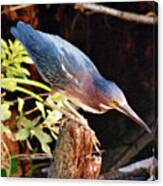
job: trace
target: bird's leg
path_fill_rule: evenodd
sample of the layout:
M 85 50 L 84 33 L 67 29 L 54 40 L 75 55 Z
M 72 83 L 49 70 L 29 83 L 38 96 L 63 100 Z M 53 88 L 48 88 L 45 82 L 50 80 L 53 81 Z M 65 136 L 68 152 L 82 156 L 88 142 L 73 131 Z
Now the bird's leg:
M 72 105 L 65 99 L 63 103 L 64 103 L 64 104 L 76 117 L 80 119 L 80 120 L 85 126 L 87 129 L 89 127 L 88 124 L 87 120 L 78 112 L 76 111 L 78 110 L 74 109 Z
M 86 130 L 90 131 L 90 132 L 92 136 L 93 142 L 95 149 L 99 154 L 100 152 L 100 151 L 97 145 L 100 145 L 100 143 L 96 136 L 94 131 L 89 127 L 87 119 L 86 119 L 78 112 L 72 107 L 74 106 L 71 106 L 71 105 L 65 98 L 64 102 L 63 102 L 66 107 L 78 118 L 79 118 L 79 119 L 82 123 L 84 126 Z
M 101 154 L 99 149 L 98 146 L 99 144 L 100 146 L 100 143 L 96 136 L 94 132 L 89 126 L 87 121 L 81 114 L 77 112 L 66 99 L 65 97 L 65 101 L 64 99 L 63 103 L 65 106 L 66 107 L 71 111 L 71 113 L 69 112 L 64 111 L 64 110 L 56 105 L 51 98 L 52 96 L 53 95 L 49 95 L 46 100 L 48 104 L 50 107 L 58 109 L 58 110 L 70 119 L 75 121 L 79 123 L 84 126 L 84 128 L 90 132 L 92 136 L 93 144 L 96 151 L 100 154 Z
M 72 112 L 68 112 L 63 109 L 54 103 L 52 99 L 51 100 L 52 95 L 51 94 L 47 97 L 46 101 L 49 107 L 50 106 L 52 108 L 54 108 L 61 112 L 63 114 L 68 118 L 85 126 L 85 128 L 89 128 L 88 123 L 87 125 L 87 120 L 82 117 L 78 112 L 78 117 L 77 115 L 76 117 L 77 112 L 77 110 L 75 115 L 74 113 L 75 109 L 69 104 L 69 107 L 67 103 L 66 106 L 64 102 L 64 105 Z M 80 118 L 79 116 L 80 115 Z
M 57 93 L 57 91 L 53 89 L 51 90 L 53 91 L 51 91 L 46 99 L 46 100 L 49 105 L 49 106 L 53 108 L 54 107 L 56 107 L 55 103 L 53 102 L 52 98 L 55 93 Z
M 46 100 L 50 107 L 55 107 L 55 105 L 52 99 L 50 98 L 52 98 L 52 94 L 48 94 L 50 95 L 46 98 Z

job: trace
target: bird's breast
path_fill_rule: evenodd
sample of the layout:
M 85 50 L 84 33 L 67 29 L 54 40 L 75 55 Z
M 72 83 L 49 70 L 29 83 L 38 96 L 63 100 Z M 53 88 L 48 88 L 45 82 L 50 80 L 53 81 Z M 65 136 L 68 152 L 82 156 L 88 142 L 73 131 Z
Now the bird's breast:
M 106 112 L 112 108 L 106 105 L 105 106 L 105 101 L 103 97 L 98 90 L 94 87 L 89 86 L 89 89 L 88 89 L 85 87 L 81 88 L 83 89 L 77 88 L 71 88 L 65 91 L 65 94 L 73 103 L 81 108 L 85 111 L 90 112 L 96 114 L 101 114 Z

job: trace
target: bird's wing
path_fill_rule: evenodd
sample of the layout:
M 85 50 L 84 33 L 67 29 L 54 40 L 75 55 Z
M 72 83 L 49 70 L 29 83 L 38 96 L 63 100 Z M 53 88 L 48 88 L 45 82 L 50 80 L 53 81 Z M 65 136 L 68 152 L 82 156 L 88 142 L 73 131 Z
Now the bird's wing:
M 26 24 L 22 22 L 18 22 L 17 27 L 13 27 L 11 28 L 11 32 L 17 39 L 21 41 L 21 42 L 24 46 L 33 60 L 37 67 L 37 68 L 44 78 L 45 79 L 52 84 L 54 80 L 55 84 L 60 81 L 61 71 L 61 65 L 59 59 L 58 61 L 59 55 L 58 57 L 59 53 L 57 47 L 54 47 L 49 37 L 44 36 L 40 33 L 34 30 L 31 26 Z
M 93 63 L 87 55 L 85 54 L 79 49 L 73 45 L 69 42 L 63 39 L 59 36 L 55 35 L 48 35 L 53 38 L 52 39 L 64 57 L 65 61 L 65 65 L 71 69 L 74 69 L 73 72 L 76 70 L 77 73 L 78 71 L 78 69 L 88 71 L 90 73 L 98 73 L 98 71 L 94 64 Z M 73 68 L 75 67 L 77 69 L 75 69 Z M 69 61 L 66 61 L 67 60 Z
M 25 47 L 35 63 L 39 71 L 46 80 L 52 85 L 59 86 L 57 87 L 61 88 L 70 81 L 75 83 L 80 80 L 82 81 L 81 75 L 87 75 L 87 73 L 98 74 L 98 72 L 96 68 L 89 58 L 81 51 L 71 44 L 60 37 L 49 34 L 47 34 L 37 30 L 34 30 L 31 26 L 26 24 L 22 22 L 18 22 L 17 27 L 12 27 L 11 32 L 16 38 L 20 40 Z

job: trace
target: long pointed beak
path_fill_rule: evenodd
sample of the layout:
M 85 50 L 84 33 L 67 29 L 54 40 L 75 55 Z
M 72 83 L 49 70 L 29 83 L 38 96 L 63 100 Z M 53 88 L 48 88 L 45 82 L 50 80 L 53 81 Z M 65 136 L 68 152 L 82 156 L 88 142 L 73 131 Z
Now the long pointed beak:
M 139 117 L 131 107 L 127 104 L 123 105 L 122 107 L 120 107 L 116 109 L 123 113 L 134 121 L 139 125 L 143 127 L 144 129 L 145 127 L 145 129 L 148 133 L 152 133 L 151 129 L 150 129 L 146 123 Z

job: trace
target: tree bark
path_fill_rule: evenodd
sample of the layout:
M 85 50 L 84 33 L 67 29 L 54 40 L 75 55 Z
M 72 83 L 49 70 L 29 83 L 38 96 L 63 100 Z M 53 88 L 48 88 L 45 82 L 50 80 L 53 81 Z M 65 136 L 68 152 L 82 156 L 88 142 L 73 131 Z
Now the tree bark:
M 53 156 L 54 158 L 53 162 L 51 164 L 49 171 L 49 177 L 52 178 L 67 178 L 71 179 L 75 178 L 77 179 L 81 178 L 86 179 L 96 179 L 99 177 L 101 166 L 101 155 L 93 153 L 93 142 L 91 130 L 87 130 L 80 124 L 72 121 L 68 121 L 70 122 L 65 123 L 60 133 Z

